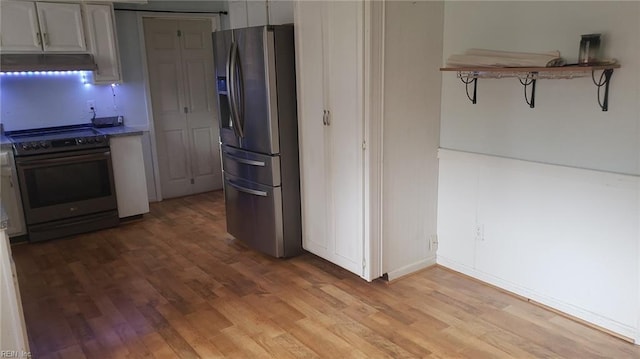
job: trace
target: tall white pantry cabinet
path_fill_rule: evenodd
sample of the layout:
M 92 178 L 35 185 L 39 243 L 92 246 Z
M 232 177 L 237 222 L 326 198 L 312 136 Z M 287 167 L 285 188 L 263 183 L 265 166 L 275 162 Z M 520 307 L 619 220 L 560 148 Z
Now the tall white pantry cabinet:
M 299 127 L 302 186 L 303 245 L 305 249 L 366 278 L 366 263 L 363 250 L 363 227 L 364 223 L 363 192 L 364 137 L 363 94 L 363 3 L 354 1 L 336 2 L 304 1 L 297 4 L 295 13 L 296 25 L 296 39 Z
M 439 94 L 441 56 L 427 55 L 441 53 L 440 37 L 436 32 L 432 37 L 424 21 L 438 16 L 442 9 L 438 8 L 435 14 L 431 5 L 410 2 L 350 1 L 311 1 L 301 0 L 294 3 L 294 17 L 296 40 L 296 58 L 303 234 L 303 248 L 368 280 L 372 280 L 386 274 L 390 280 L 435 263 L 436 233 L 437 160 L 439 112 L 439 95 L 426 98 L 429 93 Z

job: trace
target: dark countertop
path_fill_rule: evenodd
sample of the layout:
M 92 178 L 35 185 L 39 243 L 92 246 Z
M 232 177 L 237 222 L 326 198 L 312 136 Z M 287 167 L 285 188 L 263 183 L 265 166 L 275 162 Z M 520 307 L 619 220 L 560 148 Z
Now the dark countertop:
M 7 145 L 11 145 L 12 143 L 10 139 L 4 135 L 0 135 L 0 145 L 4 146 Z
M 95 130 L 105 135 L 112 137 L 131 136 L 142 135 L 144 131 L 140 129 L 124 126 L 118 126 L 116 127 L 109 127 L 95 128 Z
M 95 128 L 95 130 L 102 134 L 112 137 L 129 136 L 143 135 L 144 131 L 143 129 L 136 128 L 124 126 L 116 126 L 118 127 L 113 127 Z M 12 143 L 10 139 L 5 135 L 3 133 L 0 137 L 0 145 L 3 148 L 7 147 L 11 147 Z

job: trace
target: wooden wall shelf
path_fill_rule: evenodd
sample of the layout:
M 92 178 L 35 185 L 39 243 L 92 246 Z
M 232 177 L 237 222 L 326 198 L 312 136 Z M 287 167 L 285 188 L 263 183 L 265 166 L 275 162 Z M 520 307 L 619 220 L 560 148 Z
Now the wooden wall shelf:
M 520 82 L 524 87 L 525 100 L 531 109 L 535 107 L 535 93 L 536 83 L 538 79 L 571 79 L 591 76 L 598 92 L 598 103 L 603 112 L 608 110 L 608 93 L 610 80 L 615 68 L 620 68 L 620 64 L 608 64 L 606 65 L 582 66 L 575 65 L 556 67 L 450 67 L 440 68 L 440 71 L 447 72 L 456 72 L 458 77 L 464 83 L 467 96 L 474 105 L 477 101 L 477 80 L 480 78 L 495 79 L 506 78 L 518 78 Z M 596 82 L 595 76 L 596 71 L 602 71 L 599 80 Z M 473 84 L 473 93 L 469 94 L 469 86 Z M 601 90 L 604 86 L 604 93 L 601 97 Z M 529 88 L 529 94 L 526 92 Z

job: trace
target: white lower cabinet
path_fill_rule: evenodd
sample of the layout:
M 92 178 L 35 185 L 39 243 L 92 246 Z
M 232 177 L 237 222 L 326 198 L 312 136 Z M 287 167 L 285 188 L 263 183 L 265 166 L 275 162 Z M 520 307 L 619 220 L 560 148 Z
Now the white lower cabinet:
M 141 138 L 140 134 L 131 136 L 118 136 L 110 138 L 110 145 L 117 201 L 118 213 L 120 218 L 130 217 L 143 214 L 149 212 L 149 205 Z
M 12 149 L 8 148 L 0 151 L 0 201 L 3 209 L 7 217 L 7 223 L 6 234 L 11 237 L 26 234 L 26 228 L 23 211 L 20 192 Z
M 12 257 L 9 242 L 4 230 L 0 228 L 0 324 L 1 328 L 0 343 L 0 353 L 10 353 L 1 356 L 4 357 L 27 357 L 29 352 L 29 348 L 19 288 L 15 269 L 15 265 Z

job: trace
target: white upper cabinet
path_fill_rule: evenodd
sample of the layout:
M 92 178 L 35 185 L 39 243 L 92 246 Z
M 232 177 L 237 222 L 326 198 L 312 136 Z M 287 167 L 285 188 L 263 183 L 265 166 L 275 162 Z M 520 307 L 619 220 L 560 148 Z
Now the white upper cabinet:
M 83 52 L 87 51 L 84 35 L 81 8 L 79 3 L 59 3 L 16 1 L 1 1 L 0 5 L 1 21 L 1 51 L 6 52 Z
M 4 52 L 11 51 L 18 52 L 38 52 L 42 51 L 42 46 L 35 2 L 15 1 L 2 1 L 0 4 L 0 21 L 1 26 L 0 39 L 0 49 Z
M 86 29 L 89 51 L 93 55 L 98 67 L 94 74 L 94 83 L 110 83 L 119 82 L 121 78 L 120 62 L 118 54 L 118 49 L 112 5 L 100 4 L 87 4 L 85 7 L 85 19 Z
M 229 0 L 229 14 L 230 28 L 234 29 L 254 26 L 271 25 L 275 25 L 293 23 L 293 0 L 263 0 L 259 1 L 253 0 Z
M 243 28 L 248 26 L 247 13 L 247 0 L 229 0 L 228 4 L 229 8 L 229 25 L 231 29 Z
M 303 229 L 303 248 L 340 266 L 368 279 L 365 256 L 364 215 L 364 151 L 363 76 L 364 72 L 363 53 L 364 25 L 362 21 L 364 3 L 354 1 L 342 2 L 298 1 L 295 6 L 298 105 Z
M 268 16 L 269 24 L 275 25 L 282 24 L 288 24 L 294 22 L 293 8 L 293 1 L 289 0 L 273 0 L 268 2 Z
M 267 1 L 247 1 L 247 16 L 248 26 L 260 26 L 268 24 L 267 7 Z
M 38 16 L 44 51 L 53 52 L 83 52 L 87 50 L 84 35 L 81 9 L 80 4 L 62 3 L 52 3 L 38 2 L 36 5 L 38 12 Z

